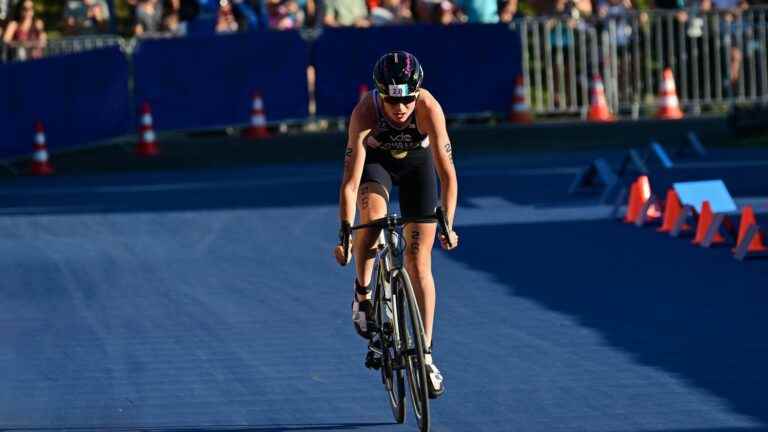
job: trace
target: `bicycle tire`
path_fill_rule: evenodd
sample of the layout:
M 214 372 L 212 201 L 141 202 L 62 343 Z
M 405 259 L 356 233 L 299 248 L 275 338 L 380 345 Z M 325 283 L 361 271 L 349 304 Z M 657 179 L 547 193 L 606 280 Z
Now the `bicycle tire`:
M 382 345 L 382 360 L 381 373 L 383 382 L 394 418 L 397 423 L 403 423 L 405 419 L 406 408 L 405 399 L 405 379 L 402 367 L 399 360 L 401 350 L 400 333 L 397 323 L 397 315 L 394 295 L 388 302 L 385 298 L 385 283 L 384 278 L 380 276 L 379 281 L 377 298 L 379 298 L 376 317 L 382 332 L 380 338 Z M 388 322 L 391 331 L 389 335 L 385 334 L 384 329 Z M 391 317 L 387 316 L 387 308 L 391 308 Z
M 418 306 L 408 273 L 403 269 L 394 273 L 391 280 L 393 291 L 396 295 L 397 312 L 401 339 L 405 344 L 403 351 L 405 357 L 404 361 L 408 377 L 410 394 L 415 416 L 421 432 L 428 432 L 430 428 L 430 411 L 425 362 L 424 329 Z

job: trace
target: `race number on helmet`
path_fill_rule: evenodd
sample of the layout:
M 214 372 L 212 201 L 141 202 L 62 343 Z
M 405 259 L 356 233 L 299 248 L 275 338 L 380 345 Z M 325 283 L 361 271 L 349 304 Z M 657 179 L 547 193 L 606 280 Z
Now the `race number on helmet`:
M 397 97 L 403 97 L 415 95 L 419 90 L 421 86 L 423 78 L 423 71 L 421 65 L 414 55 L 404 51 L 394 51 L 386 54 L 379 59 L 374 67 L 373 74 L 373 79 L 379 93 L 384 96 Z

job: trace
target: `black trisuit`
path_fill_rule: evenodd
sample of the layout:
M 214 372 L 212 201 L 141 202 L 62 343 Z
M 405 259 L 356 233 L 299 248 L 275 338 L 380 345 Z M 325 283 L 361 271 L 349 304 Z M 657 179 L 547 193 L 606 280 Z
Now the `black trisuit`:
M 378 91 L 374 90 L 372 96 L 377 115 L 377 125 L 363 141 L 366 148 L 366 158 L 361 183 L 374 182 L 381 184 L 389 193 L 393 183 L 399 186 L 400 200 L 400 210 L 403 217 L 416 217 L 434 214 L 438 198 L 435 169 L 427 135 L 420 133 L 416 125 L 415 110 L 407 120 L 404 126 L 399 127 L 390 122 L 383 113 L 379 98 Z

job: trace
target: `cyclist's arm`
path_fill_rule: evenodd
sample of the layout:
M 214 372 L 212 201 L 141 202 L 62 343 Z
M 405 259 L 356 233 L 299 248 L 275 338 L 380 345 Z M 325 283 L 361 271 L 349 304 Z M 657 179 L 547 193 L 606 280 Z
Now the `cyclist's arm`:
M 442 108 L 435 98 L 430 94 L 422 100 L 426 109 L 422 110 L 420 125 L 428 135 L 437 172 L 440 180 L 441 192 L 441 205 L 446 215 L 449 231 L 453 230 L 453 224 L 456 207 L 458 190 L 456 173 L 452 157 L 452 148 L 447 131 L 445 118 Z
M 367 123 L 366 118 L 366 110 L 365 103 L 367 98 L 364 98 L 355 108 L 352 113 L 350 120 L 347 145 L 345 149 L 343 179 L 341 185 L 340 192 L 339 215 L 341 221 L 348 221 L 351 225 L 354 221 L 356 207 L 355 206 L 356 199 L 365 160 L 366 152 L 363 142 L 364 139 L 370 131 L 370 127 Z

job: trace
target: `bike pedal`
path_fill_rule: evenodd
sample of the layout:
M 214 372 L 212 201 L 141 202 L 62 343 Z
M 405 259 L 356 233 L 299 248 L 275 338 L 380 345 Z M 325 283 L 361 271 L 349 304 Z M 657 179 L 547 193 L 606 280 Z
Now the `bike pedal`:
M 369 351 L 366 356 L 365 362 L 365 366 L 370 369 L 379 370 L 382 366 L 382 361 L 381 357 L 374 352 L 373 351 Z

